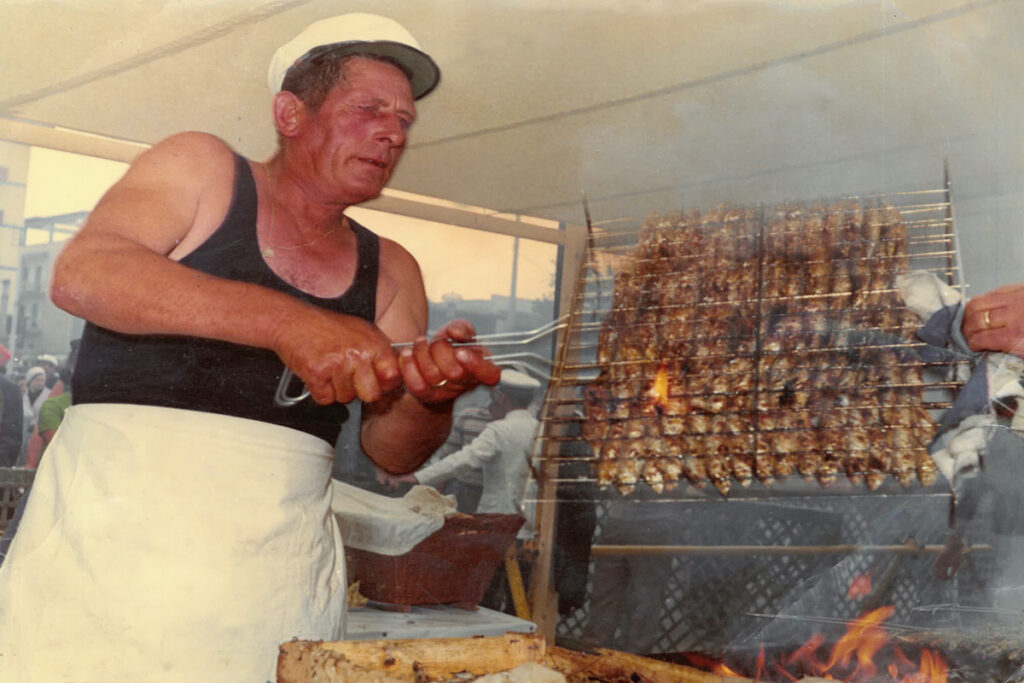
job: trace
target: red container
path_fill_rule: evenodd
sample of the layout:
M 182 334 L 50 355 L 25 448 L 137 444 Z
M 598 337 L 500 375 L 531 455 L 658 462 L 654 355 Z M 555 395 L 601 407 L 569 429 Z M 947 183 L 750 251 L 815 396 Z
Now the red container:
M 454 603 L 475 607 L 482 598 L 495 571 L 503 561 L 505 554 L 525 520 L 518 515 L 498 514 L 480 514 L 450 517 L 443 527 L 429 536 L 404 555 L 391 556 L 345 547 L 348 582 L 359 581 L 359 593 L 369 599 L 399 605 L 450 604 Z

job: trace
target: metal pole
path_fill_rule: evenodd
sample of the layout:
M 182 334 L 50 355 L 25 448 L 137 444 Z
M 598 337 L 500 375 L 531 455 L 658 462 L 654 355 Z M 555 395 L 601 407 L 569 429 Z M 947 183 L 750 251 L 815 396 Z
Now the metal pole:
M 947 546 L 939 544 L 919 546 L 915 543 L 910 542 L 900 545 L 869 545 L 847 544 L 811 546 L 782 546 L 736 545 L 708 546 L 676 545 L 655 546 L 651 545 L 594 545 L 591 549 L 591 556 L 650 555 L 796 555 L 841 554 L 880 552 L 911 554 L 936 554 L 945 550 Z M 991 546 L 984 544 L 968 546 L 964 553 L 991 551 Z
M 509 299 L 509 329 L 514 330 L 518 329 L 517 320 L 517 277 L 518 273 L 519 237 L 515 236 L 513 239 L 513 253 L 511 279 Z

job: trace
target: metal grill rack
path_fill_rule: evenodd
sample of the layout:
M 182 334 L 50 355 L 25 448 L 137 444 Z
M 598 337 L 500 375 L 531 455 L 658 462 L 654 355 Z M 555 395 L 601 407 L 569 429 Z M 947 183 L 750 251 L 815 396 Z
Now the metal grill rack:
M 842 198 L 807 205 L 724 208 L 702 214 L 653 216 L 643 221 L 615 221 L 593 228 L 542 412 L 543 432 L 536 452 L 562 459 L 565 442 L 585 442 L 592 453 L 569 457 L 587 461 L 596 482 L 628 491 L 642 482 L 657 490 L 682 488 L 697 498 L 706 497 L 706 481 L 730 497 L 857 490 L 859 484 L 886 492 L 926 488 L 937 478 L 923 447 L 934 431 L 933 420 L 948 408 L 967 371 L 962 362 L 931 353 L 913 336 L 922 323 L 901 305 L 894 284 L 895 275 L 910 270 L 931 272 L 951 287 L 962 287 L 949 188 Z M 869 227 L 868 215 L 899 216 L 879 229 Z M 695 451 L 705 453 L 701 472 L 690 471 Z M 847 227 L 856 213 L 860 222 L 856 235 Z M 813 244 L 822 234 L 832 241 L 828 245 Z M 824 227 L 807 232 L 808 223 Z
M 836 198 L 800 206 L 723 208 L 718 214 L 740 215 L 726 240 L 719 229 L 727 221 L 704 221 L 705 239 L 686 259 L 676 258 L 672 268 L 650 270 L 630 307 L 617 297 L 629 274 L 645 269 L 660 248 L 657 232 L 679 225 L 682 215 L 608 221 L 588 227 L 588 242 L 557 347 L 534 455 L 534 471 L 539 473 L 537 505 L 542 548 L 553 541 L 556 510 L 566 500 L 594 502 L 598 522 L 592 538 L 591 558 L 607 555 L 642 555 L 671 558 L 670 584 L 661 604 L 636 607 L 660 610 L 650 623 L 660 632 L 656 651 L 690 649 L 712 652 L 767 635 L 771 616 L 815 614 L 841 621 L 857 615 L 865 602 L 848 598 L 849 585 L 862 573 L 886 578 L 870 596 L 897 606 L 896 618 L 909 624 L 915 606 L 983 591 L 985 579 L 968 568 L 985 566 L 987 545 L 971 546 L 959 577 L 939 583 L 929 569 L 946 536 L 951 489 L 940 475 L 934 482 L 887 473 L 868 482 L 869 470 L 840 469 L 833 478 L 811 469 L 783 477 L 738 479 L 732 469 L 728 483 L 692 480 L 679 470 L 676 478 L 654 475 L 643 467 L 666 454 L 650 451 L 650 433 L 616 434 L 620 453 L 639 461 L 632 479 L 601 472 L 601 444 L 614 440 L 586 433 L 593 390 L 615 368 L 632 372 L 633 394 L 608 403 L 609 412 L 631 403 L 648 410 L 659 372 L 686 354 L 686 349 L 658 347 L 664 322 L 655 323 L 652 344 L 629 357 L 607 355 L 609 328 L 667 312 L 656 297 L 667 287 L 690 287 L 687 268 L 703 274 L 743 265 L 749 274 L 744 283 L 698 279 L 690 326 L 709 330 L 707 312 L 724 309 L 729 320 L 701 338 L 708 347 L 688 357 L 684 374 L 705 362 L 715 369 L 707 383 L 692 391 L 669 389 L 661 395 L 704 401 L 699 409 L 710 414 L 741 392 L 747 402 L 731 411 L 767 414 L 765 396 L 777 399 L 794 390 L 821 391 L 835 402 L 849 378 L 833 373 L 824 386 L 774 384 L 773 365 L 785 358 L 855 358 L 839 365 L 856 381 L 882 387 L 888 400 L 874 404 L 880 433 L 894 432 L 882 419 L 898 420 L 899 409 L 909 404 L 924 410 L 933 422 L 949 407 L 971 370 L 965 361 L 915 339 L 922 321 L 906 313 L 891 280 L 899 270 L 927 271 L 951 288 L 963 290 L 949 183 L 943 188 Z M 813 254 L 799 261 L 803 271 L 773 265 L 768 255 L 780 236 L 777 223 L 800 212 L 827 217 L 830 211 L 866 210 L 897 211 L 903 231 L 899 250 L 882 257 L 870 252 L 853 257 L 863 262 L 886 263 L 885 278 L 852 283 L 848 291 L 813 292 L 794 276 L 807 273 Z M 680 534 L 627 546 L 609 545 L 604 537 L 609 497 L 639 506 L 659 503 Z M 538 623 L 555 623 L 557 636 L 571 643 L 581 636 L 591 608 L 588 582 L 586 604 L 555 618 L 540 611 Z M 743 442 L 750 456 L 774 450 L 761 446 L 764 433 L 794 430 L 768 427 L 759 419 L 748 421 Z M 544 552 L 535 571 L 541 596 L 552 557 Z M 747 372 L 745 392 L 711 383 Z M 801 233 L 781 233 L 788 247 L 806 255 L 814 247 L 800 244 Z M 814 370 L 826 364 L 806 359 L 785 368 L 788 373 Z M 637 413 L 625 411 L 610 419 L 624 424 Z M 793 335 L 773 335 L 773 329 L 788 325 Z M 745 359 L 746 369 L 733 372 L 735 358 Z M 654 417 L 663 421 L 667 412 L 655 407 Z M 844 462 L 841 447 L 830 460 Z M 818 418 L 804 429 L 821 427 Z

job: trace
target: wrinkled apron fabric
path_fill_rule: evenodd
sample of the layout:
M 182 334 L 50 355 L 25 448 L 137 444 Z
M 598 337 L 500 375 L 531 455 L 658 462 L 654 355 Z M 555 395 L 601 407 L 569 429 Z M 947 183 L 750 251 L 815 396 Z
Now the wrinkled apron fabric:
M 343 548 L 331 507 L 330 480 L 333 452 L 326 442 L 298 431 L 241 418 L 147 406 L 91 404 L 72 407 L 40 464 L 21 525 L 0 572 L 0 681 L 31 683 L 151 682 L 260 683 L 274 680 L 279 645 L 293 638 L 339 640 L 343 632 L 346 601 Z

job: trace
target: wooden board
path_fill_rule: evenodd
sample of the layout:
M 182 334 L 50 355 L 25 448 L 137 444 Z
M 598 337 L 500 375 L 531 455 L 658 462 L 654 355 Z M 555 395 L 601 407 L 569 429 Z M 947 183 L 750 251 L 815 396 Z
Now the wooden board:
M 541 634 L 509 633 L 492 637 L 358 641 L 323 642 L 319 641 L 292 641 L 280 647 L 277 683 L 439 683 L 455 679 L 463 681 L 480 676 L 507 671 L 527 663 L 540 664 L 564 675 L 568 683 L 754 683 L 748 679 L 723 676 L 689 667 L 617 651 L 600 649 L 592 653 L 582 653 L 558 647 L 547 647 Z
M 592 654 L 578 652 L 558 647 L 549 647 L 545 654 L 545 665 L 564 674 L 570 683 L 754 683 L 747 678 L 727 677 L 693 668 L 618 651 L 598 649 Z
M 508 670 L 527 662 L 542 663 L 546 643 L 540 634 L 509 633 L 502 636 L 467 638 L 323 642 L 319 641 L 292 641 L 281 646 L 278 661 L 278 683 L 341 683 L 369 681 L 423 683 L 449 680 L 461 672 L 477 676 Z M 360 672 L 366 675 L 355 679 Z

